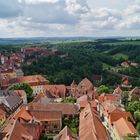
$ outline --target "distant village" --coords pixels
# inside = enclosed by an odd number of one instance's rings
[[[58,85],[54,84],[49,84],[49,82],[46,78],[41,75],[32,75],[24,76],[21,65],[25,61],[26,57],[35,52],[39,56],[43,56],[54,55],[57,51],[57,49],[51,50],[46,49],[48,48],[40,48],[34,47],[30,48],[22,48],[20,52],[10,53],[12,54],[0,54],[0,140],[44,140],[42,139],[50,140],[130,140],[139,139],[139,135],[135,127],[134,128],[136,122],[134,118],[131,113],[126,111],[124,106],[122,103],[122,99],[124,95],[122,88],[129,88],[129,100],[134,96],[140,98],[140,89],[136,87],[133,90],[131,83],[129,83],[128,77],[123,77],[121,85],[116,85],[116,89],[110,93],[101,93],[97,87],[89,80],[85,77],[80,83],[76,83],[74,79],[71,85],[67,86],[63,84]],[[21,84],[26,83],[30,85],[33,91],[33,101],[29,102],[27,100],[27,94],[25,90],[14,90],[10,88],[17,84]],[[136,67],[138,65],[127,61],[122,63],[122,67],[127,67],[132,66]],[[99,83],[102,79],[102,76],[95,75],[94,80]],[[66,57],[66,55],[63,55],[59,57]],[[32,59],[28,64],[32,63]]]

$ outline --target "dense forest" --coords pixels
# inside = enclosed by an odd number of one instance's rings
[[[78,42],[72,41],[66,41],[54,43],[47,43],[46,47],[44,44],[43,48],[44,47],[50,48],[48,49],[57,48],[58,52],[54,55],[45,57],[36,56],[36,54],[33,54],[28,57],[23,65],[23,69],[26,75],[31,74],[42,74],[52,83],[56,83],[58,84],[63,83],[67,85],[68,85],[75,79],[76,82],[78,82],[85,77],[89,78],[90,80],[94,82],[94,75],[102,75],[103,79],[101,84],[105,84],[111,86],[112,86],[116,83],[120,83],[121,82],[121,78],[111,73],[110,72],[111,69],[117,69],[117,68],[122,62],[126,60],[130,60],[135,62],[140,63],[140,57],[138,54],[140,51],[140,46],[134,43],[134,45],[129,44],[130,40],[126,44],[120,45],[114,43],[118,41],[119,40],[113,39],[109,39],[107,40],[84,41],[76,41]],[[119,73],[128,75],[134,77],[129,79],[135,87],[135,85],[139,85],[140,81],[137,77],[140,77],[140,69],[139,67],[137,68],[127,68],[119,69]],[[31,65],[27,65],[27,62],[32,59],[34,60]],[[65,57],[61,58],[61,55],[66,55]],[[137,42],[139,41],[138,39]]]
[[[136,67],[122,68],[121,63],[126,60],[128,60],[140,64],[140,39],[117,39],[108,39],[86,40],[79,40],[57,41],[38,43],[30,43],[4,44],[0,44],[0,52],[4,52],[7,48],[7,53],[13,51],[20,50],[21,47],[46,47],[50,50],[56,48],[58,49],[57,54],[44,57],[45,56],[40,56],[34,53],[27,57],[25,61],[22,65],[23,70],[25,75],[34,74],[41,74],[45,76],[51,83],[56,83],[58,84],[63,83],[68,85],[74,80],[78,82],[85,77],[89,78],[90,80],[94,82],[94,75],[101,75],[103,80],[100,84],[104,84],[112,87],[116,83],[120,83],[122,78],[115,75],[114,72],[132,77],[130,79],[131,83],[135,86],[140,86],[140,66]],[[29,61],[33,62],[30,65],[26,65]]]

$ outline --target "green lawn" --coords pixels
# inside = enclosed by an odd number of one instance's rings
[[[105,63],[101,63],[103,64],[103,69],[108,69],[113,68],[113,67]]]
[[[121,42],[123,41],[117,41],[119,42],[109,43],[104,43],[102,44],[109,45],[140,45],[140,41],[127,41]]]
[[[62,44],[65,43],[63,44],[70,43],[79,43],[92,42],[96,42],[96,40],[66,40],[62,41],[51,41],[48,43],[53,44]]]
[[[117,60],[118,60],[122,58],[124,59],[128,59],[128,55],[121,53],[117,53],[119,54],[116,54],[112,57]]]

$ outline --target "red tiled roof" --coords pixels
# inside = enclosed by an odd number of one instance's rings
[[[117,105],[116,107],[113,103],[106,101],[102,103],[101,106],[103,107],[103,111],[104,115],[108,116],[108,113],[110,113],[117,109]]]
[[[39,140],[40,138],[40,136],[42,132],[42,128],[43,128],[41,124],[39,123],[34,122],[32,123],[24,123],[23,125],[29,132],[33,137],[33,140]]]
[[[113,94],[118,94],[122,96],[123,94],[123,92],[119,86],[114,90]]]
[[[41,93],[37,95],[32,102],[33,103],[38,102],[42,99],[40,98],[45,98],[46,97],[44,93]]]
[[[33,120],[31,119],[34,118],[30,115],[26,109],[26,106],[23,106],[20,110],[15,116],[14,118],[16,119],[21,118],[27,121]]]
[[[117,129],[118,133],[121,137],[128,136],[128,134],[133,134],[131,135],[136,134],[137,134],[137,132],[135,128],[134,127],[131,122],[128,121],[122,117],[122,118],[119,119],[113,123],[115,128]]]
[[[29,112],[33,117],[39,121],[52,121],[53,119],[53,121],[57,120],[61,120],[62,116],[62,113],[59,111],[40,111],[30,110]]]
[[[53,97],[62,98],[64,98],[66,93],[66,86],[64,85],[45,85],[44,88],[44,90],[50,92],[48,93],[52,94]],[[47,95],[47,92],[46,93]]]
[[[88,104],[89,102],[91,106],[91,107],[96,108],[97,106],[97,102],[95,101],[81,101],[79,102],[80,108],[85,108]]]
[[[86,95],[84,95],[78,98],[77,99],[77,103],[83,102],[84,101],[88,101],[88,96]]]
[[[102,95],[98,97],[99,104],[100,103],[102,103],[108,100],[108,101],[112,101],[115,102],[119,100],[120,98],[119,97],[112,94],[105,94],[107,95]]]
[[[25,121],[29,121],[34,119],[35,117],[38,121],[53,120],[61,120],[62,116],[62,112],[58,111],[51,111],[43,110],[45,111],[41,110],[28,110],[28,106],[23,106],[20,110],[15,116],[14,118],[16,119],[20,119],[21,118],[25,120]]]
[[[26,138],[28,138],[28,140],[32,140],[33,138],[29,131],[17,120],[15,120],[11,126],[9,132],[8,130],[8,134],[5,138],[5,140],[22,140]]]
[[[101,121],[99,117],[99,114],[92,108],[91,107],[89,103],[85,108],[80,114],[80,119],[79,134],[80,140],[88,140],[90,137],[90,140],[109,140],[107,132]]]
[[[86,78],[84,79],[80,82],[78,86],[81,85],[85,87],[87,87],[85,88],[89,91],[94,89],[94,87],[90,80],[89,80]]]
[[[59,132],[59,134],[53,138],[55,139],[53,140],[78,140],[77,136],[75,135],[77,134],[73,134],[70,129],[66,126]]]
[[[134,124],[135,122],[135,121],[130,112],[125,112],[120,110],[119,112],[119,109],[116,113],[116,111],[110,113],[109,115],[111,124],[114,124],[112,123],[120,119],[121,118],[123,118],[127,120],[130,118],[132,122],[133,121]]]
[[[19,83],[28,83],[32,86],[40,85],[44,85],[48,84],[48,82],[45,78],[40,75],[32,75],[30,76],[26,76],[18,77],[16,81]]]
[[[15,90],[13,91],[21,97],[25,96],[26,94],[24,90]]]
[[[66,114],[64,115],[78,114],[79,112],[78,107],[76,105],[72,104],[58,103],[49,103],[45,104],[41,103],[30,103],[32,104],[28,104],[28,110],[44,111],[61,111],[63,115]]]

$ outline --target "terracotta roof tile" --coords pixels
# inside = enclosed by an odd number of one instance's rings
[[[82,86],[81,85],[87,88],[88,92],[89,91],[94,89],[93,83],[92,85],[91,81],[86,78],[84,78],[79,84],[78,86]]]
[[[121,118],[119,119],[113,123],[115,128],[116,128],[118,132],[121,137],[127,136],[129,134],[133,134],[131,135],[136,134],[137,134],[137,132],[133,125],[132,124],[132,123],[123,118]]]
[[[54,140],[78,140],[78,139],[77,135],[72,133],[70,129],[66,126],[59,132],[59,134],[52,139]]]
[[[95,101],[81,101],[79,102],[80,108],[84,108],[85,107],[90,103],[91,107],[96,108],[97,106],[97,102]]]
[[[108,136],[107,132],[100,119],[99,116],[98,112],[96,111],[92,108],[91,107],[89,103],[85,108],[80,114],[80,119],[79,134],[80,140],[88,140],[90,137],[90,140],[107,140],[109,139]]]
[[[52,96],[52,97],[56,98],[54,97],[60,98],[64,98],[66,93],[66,86],[64,85],[46,85],[45,84],[44,89],[47,95],[48,91]]]
[[[40,84],[44,85],[48,84],[48,82],[43,76],[39,75],[32,75],[30,76],[26,76],[18,77],[16,80],[17,83],[28,83],[32,86],[34,86],[38,84]]]
[[[122,96],[124,93],[121,89],[119,85],[114,91],[113,94],[118,94]]]
[[[15,90],[13,91],[21,97],[25,96],[26,94],[27,93],[23,90]]]
[[[67,115],[74,114],[78,114],[79,113],[78,106],[73,104],[58,103],[49,103],[45,104],[41,103],[32,103],[28,105],[28,110],[44,111],[61,111],[64,116],[64,114]]]
[[[133,121],[134,124],[135,122],[135,121],[130,112],[125,112],[120,110],[120,111],[115,112],[117,111],[115,111],[110,113],[109,115],[111,124],[114,124],[112,123],[120,119],[121,118],[123,118],[127,120],[130,118],[132,122]]]
[[[8,132],[8,133],[4,139],[5,140],[24,140],[22,139],[28,138],[28,140],[33,140],[33,138],[29,131],[17,120],[14,120],[14,121],[11,126],[9,131]]]
[[[62,113],[59,111],[38,111],[30,110],[29,112],[33,117],[33,118],[38,120],[39,121],[44,121],[57,120],[61,120],[62,116]]]
[[[84,101],[88,101],[88,96],[86,95],[84,95],[78,98],[77,99],[77,103],[83,102]]]
[[[33,120],[31,119],[34,118],[30,115],[26,109],[26,106],[25,106],[23,107],[22,107],[18,113],[13,117],[16,119],[21,118],[27,121]]]
[[[121,99],[119,97],[112,94],[104,94],[106,95],[102,95],[98,97],[99,104],[100,103],[102,103],[108,100],[108,101],[117,102]]]

